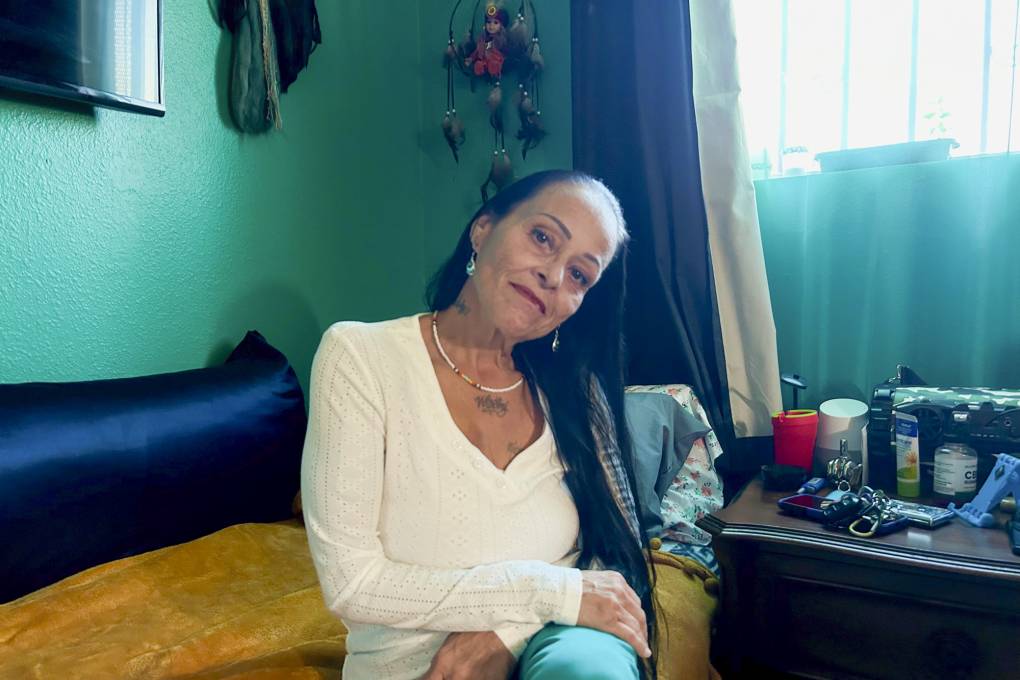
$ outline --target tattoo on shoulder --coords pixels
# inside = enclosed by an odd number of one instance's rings
[[[506,415],[509,408],[507,403],[503,398],[487,395],[475,397],[475,402],[478,408],[484,413],[501,417]]]
[[[466,315],[470,312],[470,308],[462,299],[458,298],[453,304],[453,306],[457,311],[461,315]]]

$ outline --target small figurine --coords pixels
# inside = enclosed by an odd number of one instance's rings
[[[505,30],[509,20],[509,16],[506,10],[494,4],[488,4],[486,8],[485,27],[484,34],[478,40],[474,52],[465,59],[465,66],[472,68],[475,76],[486,76],[497,81],[500,78],[505,57],[506,44],[507,40]]]

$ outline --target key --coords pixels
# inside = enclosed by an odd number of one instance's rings
[[[857,496],[851,494],[847,494],[840,498],[838,502],[832,504],[821,512],[824,524],[839,524],[847,520],[857,517],[864,508],[864,501]]]

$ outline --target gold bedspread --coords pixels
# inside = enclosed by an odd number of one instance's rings
[[[0,678],[14,680],[25,678],[101,680],[105,678],[274,679],[339,678],[345,650],[346,629],[326,610],[300,519],[275,523],[238,524],[190,542],[99,565],[6,604],[0,605]],[[708,678],[714,675],[708,661],[709,622],[716,605],[716,580],[702,567],[687,559],[664,554],[654,561],[659,581],[656,593],[670,631],[669,642],[660,655],[661,678]]]

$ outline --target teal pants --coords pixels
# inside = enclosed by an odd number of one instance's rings
[[[515,677],[519,680],[636,680],[639,676],[637,654],[630,645],[614,635],[586,627],[548,624],[531,639],[521,655]]]

